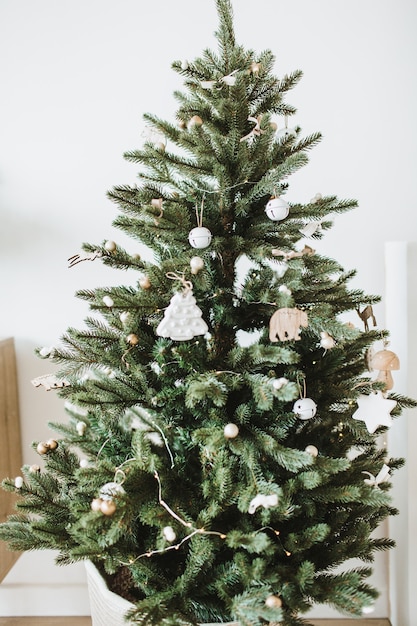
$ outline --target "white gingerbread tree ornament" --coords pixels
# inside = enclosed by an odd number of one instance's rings
[[[176,341],[183,341],[192,339],[196,336],[203,335],[208,331],[208,327],[206,323],[202,318],[202,311],[197,305],[192,289],[192,283],[176,276],[175,279],[180,279],[183,285],[183,292],[178,292],[172,297],[169,305],[165,311],[164,317],[158,326],[156,331],[159,336],[169,338]]]

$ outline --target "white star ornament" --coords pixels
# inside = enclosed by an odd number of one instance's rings
[[[353,413],[352,417],[353,419],[362,421],[365,423],[369,433],[374,433],[379,426],[385,426],[390,427],[392,424],[392,418],[390,414],[398,402],[384,398],[382,393],[383,392],[379,391],[368,395],[362,395],[357,399],[358,409]]]

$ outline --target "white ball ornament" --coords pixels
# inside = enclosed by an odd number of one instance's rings
[[[292,293],[290,289],[285,285],[280,285],[279,290],[280,293],[287,295],[291,295]]]
[[[306,445],[305,452],[306,452],[312,456],[315,457],[319,456],[318,455],[318,450],[316,446],[312,445],[308,445],[307,447]]]
[[[107,295],[102,298],[103,303],[109,308],[113,307],[114,306],[114,302],[113,299],[109,296]]]
[[[333,337],[329,335],[326,331],[322,331],[320,334],[321,338],[320,342],[320,346],[326,350],[332,349],[335,345],[335,341]]]
[[[289,212],[289,204],[279,197],[272,197],[268,202],[266,206],[265,211],[269,219],[273,221],[279,221],[284,219],[288,216]]]
[[[190,244],[193,248],[200,249],[207,248],[210,244],[212,239],[212,235],[209,229],[205,227],[199,226],[194,228],[190,231],[188,239]]]
[[[191,273],[195,275],[196,274],[203,269],[204,265],[204,261],[201,257],[197,256],[193,256],[190,260]]]
[[[125,311],[123,312],[121,312],[119,316],[120,320],[123,324],[127,323],[129,320],[130,316],[129,312]]]
[[[272,385],[275,390],[279,390],[280,389],[288,383],[288,381],[286,378],[282,377],[281,378],[272,380]]]
[[[81,421],[79,421],[78,423],[77,421],[76,427],[77,433],[81,436],[83,436],[87,427],[87,425],[85,422]]]
[[[22,476],[17,476],[15,479],[15,486],[18,490],[19,489],[23,486],[23,480]]]
[[[176,537],[176,534],[174,530],[171,526],[167,526],[163,528],[162,533],[164,537],[167,541],[171,543],[171,542],[175,541]]]
[[[104,245],[106,251],[111,252],[115,252],[115,251],[117,247],[115,242],[110,240],[108,241],[106,241]]]
[[[224,435],[226,439],[231,439],[236,438],[239,433],[239,429],[237,425],[233,423],[228,423],[224,428]]]
[[[362,608],[362,614],[366,615],[371,614],[375,612],[375,607],[373,606],[366,606]]]
[[[317,407],[316,403],[312,399],[308,398],[303,398],[296,401],[293,407],[293,411],[299,418],[303,420],[307,420],[312,418],[316,415]]]

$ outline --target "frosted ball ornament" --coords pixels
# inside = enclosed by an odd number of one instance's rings
[[[279,197],[272,197],[268,202],[266,206],[265,211],[269,219],[273,221],[280,221],[284,219],[288,216],[289,212],[289,204]]]
[[[316,415],[317,409],[317,405],[312,399],[308,398],[301,398],[295,402],[293,408],[293,412],[302,420],[307,420],[312,418]]]
[[[228,423],[224,428],[224,435],[226,439],[231,439],[236,438],[239,433],[239,429],[237,425],[233,423]]]
[[[208,228],[200,226],[193,228],[190,232],[188,237],[190,245],[194,248],[199,249],[207,248],[210,244],[212,239],[212,234]]]
[[[201,257],[197,256],[193,256],[190,260],[190,263],[191,273],[195,275],[196,274],[203,269],[204,265],[204,261]]]
[[[125,491],[120,483],[113,481],[103,485],[100,490],[99,497],[102,500],[112,500],[117,497],[123,496],[125,493]]]

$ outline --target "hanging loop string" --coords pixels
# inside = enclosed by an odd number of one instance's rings
[[[166,276],[166,277],[172,280],[176,280],[180,282],[181,282],[183,289],[185,294],[193,288],[191,281],[185,280],[184,273],[168,272],[167,271]]]

